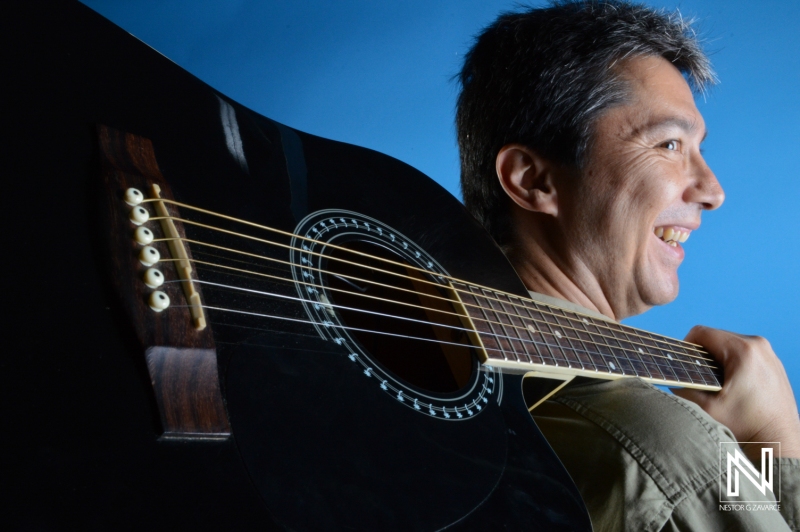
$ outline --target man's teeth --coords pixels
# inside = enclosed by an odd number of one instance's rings
[[[690,232],[677,230],[673,228],[656,227],[654,230],[655,235],[671,246],[676,247],[678,242],[683,243],[688,239]]]

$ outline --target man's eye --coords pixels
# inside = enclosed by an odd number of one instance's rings
[[[671,151],[678,151],[680,148],[680,142],[676,140],[670,140],[661,144],[661,147]]]

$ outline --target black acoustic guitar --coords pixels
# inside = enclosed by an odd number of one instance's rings
[[[722,376],[706,353],[691,345],[532,301],[499,249],[456,200],[421,173],[383,154],[297,132],[232,102],[79,3],[30,1],[5,5],[2,32],[6,92],[2,144],[5,200],[7,341],[2,360],[2,409],[7,435],[2,461],[5,515],[12,528],[24,530],[80,529],[497,530],[590,530],[590,524],[577,490],[531,419],[528,410],[573,378],[641,377],[654,382],[718,389]]]

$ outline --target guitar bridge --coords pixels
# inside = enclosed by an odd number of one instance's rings
[[[173,198],[168,184],[159,170],[151,142],[147,139],[98,125],[101,161],[103,230],[111,259],[113,284],[144,351],[163,430],[161,439],[227,439],[231,432],[219,385],[215,343],[203,312],[201,296],[191,262],[191,252],[184,243],[185,235],[182,225],[166,203]],[[149,204],[153,204],[158,224],[150,224]],[[141,190],[150,190],[152,197],[146,201]],[[170,304],[184,299],[186,304]],[[158,268],[159,261],[168,266]]]
[[[174,221],[170,215],[163,201],[153,201],[154,207],[160,219],[160,224],[173,258],[177,260],[175,266],[183,288],[195,329],[202,330],[206,328],[206,321],[199,293],[192,279],[192,268],[185,244],[175,225]],[[151,188],[153,199],[161,200],[161,188],[156,184],[152,184]]]

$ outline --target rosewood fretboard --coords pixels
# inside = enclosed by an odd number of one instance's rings
[[[720,390],[723,379],[720,367],[708,353],[696,345],[574,312],[528,299],[467,284],[455,282],[453,286],[461,299],[484,348],[487,365],[525,371],[537,371],[607,379],[636,376],[656,384],[676,385],[709,390]]]

